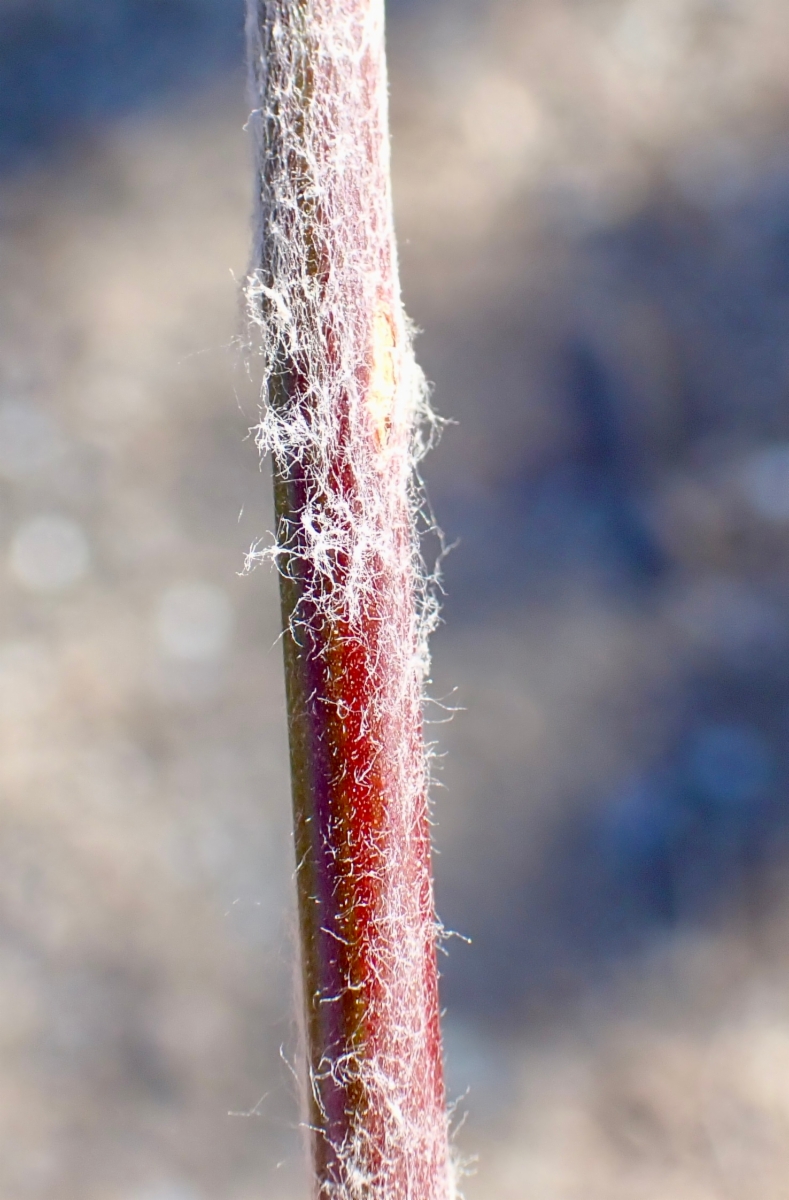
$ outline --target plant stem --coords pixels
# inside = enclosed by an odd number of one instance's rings
[[[414,480],[427,407],[401,303],[391,210],[383,0],[249,0],[248,33],[259,159],[259,237],[248,289],[251,316],[261,330],[266,366],[267,404],[258,439],[273,458],[277,523],[276,557],[280,567],[309,1081],[309,1122],[317,1195],[335,1200],[448,1200],[453,1195],[441,1055],[425,756],[421,714],[426,638],[433,612],[423,578],[416,531],[418,495]]]

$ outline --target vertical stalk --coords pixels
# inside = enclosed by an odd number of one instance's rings
[[[383,0],[248,0],[248,34],[258,150],[259,220],[255,262],[248,281],[249,312],[260,329],[266,366],[267,403],[258,440],[273,457],[277,527],[274,555],[280,566],[309,1080],[309,1116],[317,1195],[335,1200],[448,1200],[452,1195],[440,1038],[429,826],[421,705],[431,606],[421,570],[416,528],[419,497],[413,481],[427,406],[401,303],[391,209]]]

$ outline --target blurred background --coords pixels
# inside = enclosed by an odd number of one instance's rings
[[[402,0],[389,13],[396,202],[405,292],[438,410],[453,422],[425,467],[432,503],[453,550],[445,562],[445,624],[435,637],[430,734],[436,740],[437,891],[442,920],[458,933],[442,962],[449,1080],[469,1200],[786,1200],[789,1168],[789,8],[780,0]],[[257,419],[256,363],[244,364],[238,284],[246,265],[252,193],[243,80],[241,0],[0,0],[0,1045],[0,1199],[5,1200],[298,1200],[307,1196],[292,1068],[294,1058],[292,858],[276,581],[265,569],[241,576],[245,550],[272,527],[268,479],[247,432]]]

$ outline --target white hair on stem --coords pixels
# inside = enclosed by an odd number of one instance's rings
[[[248,0],[248,35],[259,188],[255,253],[246,291],[250,324],[257,332],[264,365],[264,412],[256,434],[260,450],[271,455],[280,491],[277,534],[272,547],[250,551],[249,566],[263,556],[274,560],[285,577],[286,620],[303,688],[290,712],[291,739],[307,766],[294,774],[298,867],[311,1061],[309,1078],[318,1194],[325,1200],[448,1200],[456,1194],[441,1073],[435,964],[436,927],[430,869],[426,758],[421,725],[422,690],[428,666],[427,639],[437,620],[435,590],[420,553],[418,530],[425,508],[417,467],[436,430],[400,296],[390,188],[383,0]],[[310,808],[310,770],[319,772],[335,806],[326,818]],[[344,1013],[345,1027],[316,1048],[314,1029],[330,1030],[332,1012]],[[336,675],[338,660],[361,672],[358,692]],[[310,722],[320,729],[318,763],[309,760]],[[311,654],[318,655],[321,684],[306,686]],[[360,799],[380,815],[366,827],[358,813]],[[346,1097],[344,1113],[332,1113],[338,1097]]]
[[[261,184],[254,262],[246,287],[249,322],[259,330],[258,345],[264,360],[264,414],[256,432],[258,446],[281,469],[309,463],[309,480],[296,539],[281,528],[272,547],[252,547],[247,562],[273,558],[282,567],[295,557],[308,560],[311,599],[321,612],[354,625],[375,589],[375,575],[392,551],[391,539],[381,537],[407,494],[412,534],[409,547],[419,615],[419,648],[425,673],[429,664],[427,644],[439,616],[433,574],[426,571],[416,530],[428,524],[418,467],[440,424],[430,407],[426,382],[412,352],[412,330],[400,300],[391,206],[385,70],[375,72],[380,93],[371,106],[365,63],[383,47],[383,0],[296,3],[248,1],[253,98],[262,105],[251,114],[258,144],[269,157],[258,173]],[[296,368],[303,385],[300,404],[278,403],[275,395],[284,361]],[[311,90],[305,81],[315,68],[315,47],[319,46],[321,78],[333,77],[336,87]],[[379,454],[371,456],[364,422],[357,419],[361,408],[378,428]],[[343,116],[338,104],[351,114],[366,113],[365,128]],[[352,499],[341,484],[345,467],[354,478]],[[345,563],[342,588],[337,587],[337,562]]]

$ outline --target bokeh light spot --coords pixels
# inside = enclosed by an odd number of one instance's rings
[[[789,521],[789,442],[772,445],[753,454],[745,462],[742,473],[742,484],[747,501],[758,515],[772,521]]]
[[[30,403],[16,400],[10,400],[0,404],[0,477],[13,481],[19,481],[51,464],[61,453],[61,440],[53,423],[47,415]]]
[[[161,598],[156,616],[156,634],[160,647],[168,657],[186,661],[208,661],[219,658],[226,651],[232,633],[233,613],[229,598],[219,587],[203,582],[194,582],[176,585],[167,590]]]
[[[18,529],[11,543],[9,562],[11,573],[18,582],[30,590],[40,592],[57,592],[71,587],[86,574],[90,561],[90,551],[86,537],[80,525],[62,514],[47,514],[30,519]]]

